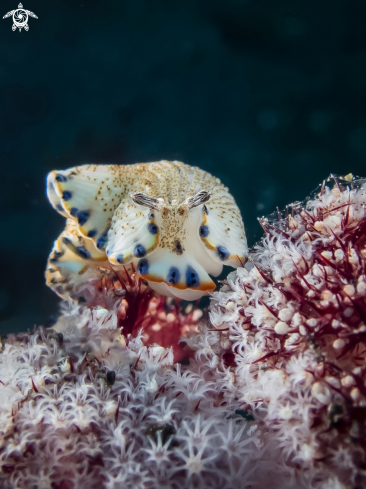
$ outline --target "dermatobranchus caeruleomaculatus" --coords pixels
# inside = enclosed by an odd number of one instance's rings
[[[50,256],[46,272],[47,284],[63,298],[71,297],[75,286],[88,278],[91,270],[100,267],[111,267],[117,271],[127,264],[133,264],[137,274],[147,281],[152,289],[163,295],[174,296],[187,300],[194,300],[214,290],[216,286],[208,275],[217,276],[221,273],[223,264],[236,268],[246,261],[247,245],[241,214],[232,196],[220,180],[200,169],[175,161],[162,161],[150,163],[129,165],[86,165],[49,173],[47,180],[47,195],[54,208],[67,219],[65,229],[56,241]]]

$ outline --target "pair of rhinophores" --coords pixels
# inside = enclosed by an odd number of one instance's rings
[[[213,291],[216,286],[209,276],[219,276],[224,264],[236,268],[246,261],[247,246],[244,228],[239,209],[229,191],[219,180],[203,170],[175,161],[162,161],[150,163],[127,165],[85,165],[62,171],[53,171],[47,177],[47,195],[54,208],[67,219],[65,229],[56,241],[48,262],[46,273],[47,284],[63,298],[74,297],[78,285],[91,279],[94,271],[100,267],[118,269],[132,263],[138,274],[149,283],[150,287],[161,294],[193,301]]]

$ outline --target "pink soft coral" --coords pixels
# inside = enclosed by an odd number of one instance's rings
[[[324,185],[318,195],[304,206],[296,203],[289,207],[285,216],[280,215],[272,219],[259,219],[267,235],[252,253],[252,269],[240,269],[230,274],[220,292],[215,293],[211,311],[211,320],[218,329],[228,329],[235,357],[236,384],[243,407],[254,409],[278,439],[288,464],[306,474],[313,488],[328,478],[336,476],[339,483],[356,489],[366,485],[366,390],[364,381],[366,372],[366,218],[365,207],[366,203],[365,180],[347,181],[335,178],[333,186]]]
[[[143,339],[145,345],[158,344],[164,347],[173,347],[175,362],[190,358],[191,354],[189,350],[184,351],[183,344],[178,343],[181,336],[185,336],[188,332],[197,331],[197,323],[203,314],[197,303],[188,305],[182,300],[158,296],[137,274],[132,264],[118,272],[110,268],[100,269],[96,272],[100,275],[99,280],[93,280],[80,285],[77,290],[77,294],[87,306],[92,308],[99,306],[109,309],[115,308],[119,325],[128,343],[142,328],[144,332]]]
[[[0,481],[1,488],[101,489],[182,487],[219,488],[230,489],[241,470],[255,464],[261,443],[255,422],[246,420],[234,412],[239,403],[224,402],[223,396],[226,373],[222,366],[211,367],[204,353],[198,362],[192,361],[188,368],[174,363],[173,349],[155,345],[146,347],[140,333],[126,341],[118,324],[118,302],[115,310],[109,311],[100,307],[90,308],[65,305],[59,320],[52,330],[37,329],[33,334],[10,335],[1,359],[0,371],[2,403],[0,409]],[[226,432],[237,448],[235,457],[225,449]],[[249,481],[244,477],[239,487],[247,487]]]
[[[64,304],[60,317],[52,329],[37,328],[33,333],[10,335],[0,358],[0,468],[0,486],[5,489],[122,489],[142,488],[259,489],[270,486],[276,489],[360,489],[366,485],[365,443],[366,395],[365,387],[366,329],[366,227],[364,182],[336,180],[334,186],[327,185],[305,206],[293,203],[286,215],[260,221],[267,235],[251,254],[250,264],[231,273],[211,302],[209,324],[197,306],[182,306],[152,295],[151,290],[136,277],[132,268],[117,276],[111,269],[99,270],[99,276],[81,285],[78,294],[81,304]],[[184,336],[178,349],[178,336]]]

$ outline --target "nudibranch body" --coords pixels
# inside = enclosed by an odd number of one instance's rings
[[[128,264],[133,264],[137,272],[158,293],[188,300],[194,300],[214,290],[216,286],[208,275],[217,276],[221,273],[223,264],[237,268],[246,258],[247,246],[244,228],[239,209],[229,191],[219,180],[203,170],[175,161],[162,161],[150,163],[127,165],[85,165],[62,171],[53,171],[47,177],[47,195],[54,208],[67,219],[66,228],[56,241],[48,262],[46,273],[47,284],[62,297],[73,297],[75,288],[92,275],[92,270],[99,267],[108,267],[117,270]]]

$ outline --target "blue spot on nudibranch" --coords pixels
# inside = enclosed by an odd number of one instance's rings
[[[149,267],[149,263],[147,259],[142,259],[138,262],[137,266],[137,270],[140,275],[145,275],[148,271]]]
[[[88,231],[87,236],[91,238],[95,237],[97,233],[97,230],[95,229],[91,229],[93,230]]]
[[[85,224],[88,220],[90,216],[90,211],[81,211],[77,213],[78,221],[78,222],[81,226]]]
[[[219,257],[222,261],[224,261],[229,258],[230,254],[228,250],[223,246],[217,246],[217,253]]]
[[[150,209],[149,211],[148,218],[149,220],[153,219],[154,215]]]
[[[64,191],[62,195],[62,199],[65,201],[67,201],[71,199],[72,195],[73,194],[69,191]]]
[[[180,278],[180,273],[177,267],[171,267],[168,274],[167,279],[168,283],[170,283],[174,285],[178,283]]]
[[[67,177],[61,174],[57,174],[55,178],[56,181],[61,182],[65,182],[67,181]]]
[[[148,229],[150,233],[154,235],[158,233],[159,229],[157,225],[153,223],[149,223],[148,225]]]
[[[209,215],[209,213],[208,209],[206,205],[204,205],[203,208],[204,212],[205,210],[206,215]]]
[[[199,233],[200,237],[207,237],[209,233],[209,231],[208,226],[204,225],[201,225],[199,229]]]
[[[133,253],[136,257],[142,257],[146,256],[146,250],[143,245],[142,246],[139,242],[135,247]]]
[[[199,282],[199,277],[196,271],[190,266],[187,267],[186,276],[186,283],[187,287],[195,287],[199,286],[200,280]]]
[[[84,246],[80,246],[76,248],[76,252],[81,258],[85,259],[89,259],[91,255],[90,254],[87,249]]]
[[[96,245],[97,243],[97,248],[99,249],[103,248],[106,244],[107,240],[108,230],[106,230],[98,239]]]
[[[119,264],[123,264],[123,254],[118,254],[120,255],[117,255],[115,259],[116,259],[116,260]]]
[[[70,210],[70,215],[78,218],[78,222],[80,225],[84,225],[86,223],[90,216],[90,211],[86,210],[82,211],[79,211],[79,209],[75,207],[72,207]]]

